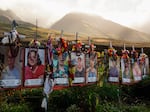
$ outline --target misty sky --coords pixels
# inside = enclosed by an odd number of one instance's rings
[[[138,27],[145,23],[149,21],[150,17],[150,0],[0,0],[0,8],[6,10],[6,9],[10,9],[15,12],[17,16],[19,16],[22,20],[27,21],[31,21],[29,22],[35,23],[35,19],[37,18],[40,25],[43,26],[47,27],[53,23],[58,20],[66,14],[70,12],[82,12],[94,14],[101,16],[104,18],[126,26],[134,28]]]

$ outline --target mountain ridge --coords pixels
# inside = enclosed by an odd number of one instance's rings
[[[92,36],[98,36],[113,39],[125,40],[131,41],[135,41],[139,42],[140,41],[145,42],[150,41],[149,36],[150,38],[150,35],[133,29],[123,26],[117,23],[113,22],[109,20],[107,20],[99,16],[94,15],[90,15],[82,13],[70,13],[68,14],[67,14],[62,18],[51,26],[50,29],[60,30],[64,30],[66,32],[77,32],[86,34]]]
[[[27,26],[31,26],[30,27],[36,26],[31,23],[23,21],[21,18],[16,15],[13,11],[9,10],[4,10],[0,9],[0,22],[11,24],[12,21],[15,20],[16,20],[16,22],[20,25],[25,26],[23,27]]]
[[[79,33],[78,31],[79,38],[82,42],[87,43],[88,41],[88,37],[90,37],[90,38],[94,44],[99,45],[99,44],[104,45],[109,45],[110,40],[113,44],[114,45],[118,46],[122,46],[125,42],[126,46],[130,46],[134,45],[140,47],[140,46],[145,47],[149,47],[150,46],[150,42],[148,38],[150,36],[144,33],[133,30],[127,34],[126,35],[126,31],[130,30],[130,28],[124,26],[122,30],[122,26],[116,23],[112,23],[113,22],[109,20],[105,20],[103,17],[97,16],[96,15],[97,19],[90,20],[91,16],[94,16],[95,18],[95,15],[91,15],[87,16],[87,14],[79,13],[77,14],[79,15],[74,16],[73,15],[71,20],[74,19],[76,20],[73,22],[69,20],[68,19],[67,24],[64,25],[70,28],[70,29],[75,25],[77,26]],[[19,33],[19,34],[26,35],[27,38],[23,39],[22,41],[26,42],[30,42],[35,36],[36,27],[32,24],[21,20],[16,20],[16,21],[19,25],[17,29]],[[56,30],[39,27],[38,28],[38,34],[37,36],[38,40],[42,41],[46,41],[47,39],[48,34],[53,34],[53,38],[59,37],[61,34],[60,30]],[[11,29],[11,23],[12,21],[7,17],[9,16],[4,16],[0,14],[0,38],[3,38],[3,32],[9,32]],[[60,29],[64,31],[63,36],[66,40],[70,41],[75,40],[75,32],[77,32],[77,30],[73,30],[72,33],[68,32],[65,30],[61,28]],[[132,35],[133,32],[134,36],[136,34],[136,38],[138,38],[138,35],[141,39],[146,38],[142,41],[135,41],[135,39],[130,39],[130,36],[127,35]],[[102,20],[103,22],[103,23],[107,23],[112,22],[108,29],[108,27],[106,27],[106,24],[100,27],[99,29],[100,22],[102,25]],[[87,33],[82,33],[80,29],[81,26],[82,28],[82,30],[85,30],[89,32]],[[118,29],[124,31],[117,32],[118,31],[117,28],[114,28],[114,24],[118,26]],[[76,17],[80,17],[77,21],[76,19],[76,18]],[[120,35],[126,36],[121,38]],[[91,24],[94,20],[94,24],[95,25]],[[116,34],[114,33],[116,30],[117,33]],[[82,25],[83,25],[85,26],[83,28]],[[122,38],[126,38],[127,39],[122,39]],[[84,23],[84,24],[80,24],[80,23]],[[95,27],[97,28],[95,31]],[[122,34],[119,35],[119,32],[120,33]],[[69,12],[68,16],[70,14]],[[137,32],[137,35],[136,33],[134,32]],[[86,15],[86,20],[85,18]],[[96,33],[98,32],[99,34]],[[91,36],[90,34],[91,32]]]
[[[13,11],[9,10],[4,10],[0,9],[0,15],[6,17],[11,21],[15,19],[16,20],[22,21],[21,20],[21,18],[16,15]]]

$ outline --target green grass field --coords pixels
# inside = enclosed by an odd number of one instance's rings
[[[110,39],[107,37],[103,35],[99,35],[101,36],[94,37],[90,37],[92,41],[92,43],[96,44],[97,45],[104,45],[109,46],[110,41],[112,42],[113,46],[120,46],[120,47],[124,45],[124,43],[125,43],[127,47],[132,47],[133,44],[136,47],[150,47],[150,43],[149,42],[141,43],[127,41]],[[18,33],[26,36],[26,38],[21,40],[23,42],[29,42],[36,37],[35,34],[36,36],[36,28],[32,26],[24,25],[19,25],[17,28]],[[37,28],[37,35],[37,39],[42,42],[42,41],[46,41],[48,38],[48,34],[52,34],[52,38],[60,37],[60,35],[61,31],[58,31],[49,29],[41,28]],[[0,22],[0,38],[3,38],[3,32],[9,32],[11,29],[11,25],[9,24]],[[75,33],[70,33],[64,32],[63,37],[64,39],[69,41],[77,39],[75,37]],[[88,43],[88,35],[83,34],[79,34],[79,38],[78,39],[82,41],[84,43]]]

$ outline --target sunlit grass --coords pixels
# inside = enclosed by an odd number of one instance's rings
[[[19,27],[18,25],[17,32],[18,30],[19,34],[21,34],[26,36],[26,38],[21,41],[24,42],[29,42],[33,39],[35,38],[39,40],[40,41],[46,41],[48,38],[48,34],[52,34],[52,38],[60,37],[61,33],[61,31],[54,30],[50,29],[42,28],[38,27],[37,30],[37,35],[36,32],[36,27],[28,26],[29,27],[21,25]],[[102,34],[100,35],[94,36],[90,36],[90,38],[94,44],[99,45],[104,45],[109,46],[110,41],[112,42],[113,46],[123,46],[125,42],[125,44],[129,47],[132,47],[133,44],[135,47],[150,47],[150,43],[148,42],[141,43],[139,42],[128,41],[122,40],[118,40],[119,36],[118,38],[117,35],[113,34],[108,34],[106,35]],[[11,28],[11,25],[9,24],[4,23],[0,22],[0,38],[3,38],[3,32],[10,32]],[[63,37],[65,40],[69,41],[76,40],[75,32],[73,33],[64,32]],[[88,43],[88,35],[84,34],[81,33],[81,35],[79,32],[78,36],[78,40],[79,40],[85,43]],[[116,40],[112,39],[112,37],[116,37]],[[53,41],[55,41],[54,38]]]

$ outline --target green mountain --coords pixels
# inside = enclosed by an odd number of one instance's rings
[[[15,19],[16,20],[21,20],[17,15],[10,10],[1,10],[0,8],[0,16],[3,17],[4,17],[10,20],[11,21]]]
[[[112,22],[104,19],[98,16],[93,16],[85,14],[75,13],[69,14],[64,17],[59,21],[52,26],[51,29],[49,29],[38,27],[37,30],[37,38],[35,35],[36,30],[36,26],[30,23],[22,21],[19,17],[18,17],[11,11],[4,11],[0,10],[0,40],[4,37],[3,33],[6,32],[10,32],[11,30],[11,23],[14,18],[19,25],[17,28],[18,33],[26,36],[27,37],[21,40],[23,42],[29,42],[36,37],[39,41],[46,42],[48,38],[48,34],[50,33],[52,34],[52,38],[59,37],[60,37],[60,33],[63,28],[64,32],[63,37],[66,40],[75,40],[75,32],[79,32],[79,40],[80,40],[85,43],[88,43],[88,36],[90,36],[90,38],[94,44],[101,45],[106,45],[108,46],[110,41],[112,41],[113,45],[118,46],[123,46],[123,42],[124,43],[128,46],[132,46],[132,45],[145,47],[150,46],[149,41],[149,35],[146,34],[141,32],[136,31]],[[53,38],[53,42],[56,43],[54,39]]]
[[[23,40],[28,41],[29,41],[35,37],[36,28],[35,28],[36,26],[32,24],[21,20],[15,13],[10,10],[1,10],[0,8],[0,38],[3,38],[4,34],[3,36],[3,32],[10,32],[11,30],[11,24],[13,20],[17,20],[16,21],[18,24],[17,30],[18,32],[19,33],[26,36],[27,37]],[[37,38],[39,38],[39,39],[43,37],[46,37],[48,33],[48,29],[40,28],[38,28]]]
[[[90,15],[82,13],[70,13],[66,15],[61,19],[55,23],[51,26],[51,29],[59,30],[63,30],[62,29],[66,32],[78,32],[82,34],[85,34],[89,36],[94,36],[99,37],[95,39],[103,38],[108,39],[112,39],[124,41],[135,42],[150,42],[150,35],[147,34],[142,32],[137,31],[127,27],[121,25],[113,22],[109,20],[107,20],[99,16],[94,15]]]

